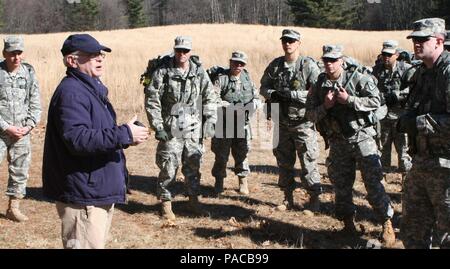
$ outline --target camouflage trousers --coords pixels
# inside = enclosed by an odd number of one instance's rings
[[[29,175],[28,174],[30,164],[31,160],[31,151],[30,134],[21,139],[17,141],[12,141],[10,137],[3,134],[2,133],[0,141],[0,160],[4,159],[6,153],[7,153],[8,169],[9,174],[6,195],[15,197],[19,198],[23,198],[26,194],[26,187]]]
[[[391,165],[391,160],[392,144],[394,144],[396,151],[398,155],[398,167],[400,172],[406,172],[410,170],[412,165],[411,158],[408,154],[408,143],[407,134],[397,132],[396,128],[397,120],[387,119],[381,120],[381,139],[382,151],[381,160],[383,168],[389,168]]]
[[[441,248],[450,248],[450,170],[445,168],[425,169],[417,167],[415,162],[413,167],[406,177],[403,188],[402,205],[402,215],[401,232],[403,243],[406,248],[422,248],[420,249],[430,248],[432,233],[438,236],[437,240]]]
[[[185,178],[188,194],[190,196],[197,196],[200,183],[200,168],[203,152],[203,146],[199,139],[187,138],[174,138],[166,142],[159,142],[156,155],[156,163],[160,169],[157,187],[157,197],[163,201],[171,201],[172,199],[171,193],[168,188],[169,184],[175,180],[179,166],[182,165],[182,172]]]
[[[360,168],[363,181],[368,194],[367,198],[370,204],[374,209],[380,220],[385,220],[393,217],[393,209],[390,203],[390,199],[386,193],[382,182],[383,176],[381,164],[377,146],[375,141],[372,137],[358,143],[349,143],[346,139],[334,138],[330,140],[330,151],[327,161],[329,177],[334,186],[335,192],[335,213],[337,218],[341,220],[347,217],[353,217],[355,213],[355,206],[353,202],[353,187],[356,175],[356,163],[358,162]]]
[[[312,127],[302,128],[292,128],[281,125],[279,127],[279,139],[278,144],[273,151],[277,161],[278,166],[280,170],[279,175],[279,180],[278,185],[283,189],[291,189],[295,188],[295,170],[294,168],[296,161],[297,154],[300,161],[302,169],[301,180],[307,187],[310,194],[316,194],[321,191],[321,177],[317,167],[317,160],[319,156],[319,150],[317,140],[317,133]]]
[[[214,165],[212,169],[212,175],[217,178],[225,178],[227,174],[226,173],[226,166],[229,158],[230,150],[235,162],[234,173],[239,177],[245,177],[250,174],[250,170],[247,157],[250,149],[250,140],[243,138],[213,138],[211,144],[211,149],[215,155],[215,160]]]

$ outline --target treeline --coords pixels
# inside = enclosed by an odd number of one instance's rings
[[[410,29],[413,21],[427,17],[440,17],[446,19],[448,27],[450,24],[450,0],[332,0],[287,0],[287,4],[291,7],[295,24],[303,26],[327,28],[353,29],[360,30],[399,30]]]
[[[68,31],[99,30],[121,29],[176,24],[203,23],[233,23],[279,25],[285,25],[292,24],[293,20],[289,6],[284,1],[272,0],[77,0],[0,0],[0,21],[1,31],[5,33],[42,33]]]
[[[366,30],[391,30],[410,29],[412,21],[425,17],[443,17],[450,23],[450,0],[289,0],[112,0],[0,0],[0,28],[2,33],[40,33],[72,31],[123,29],[140,27],[179,24],[200,23],[234,23],[276,25],[290,25],[295,24],[300,26]]]

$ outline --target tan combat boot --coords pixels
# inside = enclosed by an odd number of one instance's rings
[[[7,209],[6,218],[18,222],[23,222],[28,220],[28,217],[21,212],[20,209],[20,199],[15,197],[10,197],[9,202],[8,211]]]
[[[243,177],[239,177],[239,192],[244,195],[248,195],[249,193],[248,185],[248,181],[247,178]]]
[[[383,223],[382,237],[383,241],[384,242],[386,247],[390,247],[394,246],[396,241],[395,234],[392,224],[391,220],[389,219]]]
[[[173,221],[177,218],[176,217],[172,210],[172,206],[171,201],[162,201],[162,205],[161,210],[162,216],[163,218],[168,220]]]

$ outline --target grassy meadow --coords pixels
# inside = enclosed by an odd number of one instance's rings
[[[321,153],[318,162],[319,171],[323,176],[324,192],[321,196],[321,213],[315,213],[298,210],[279,212],[274,208],[283,201],[283,195],[277,185],[278,169],[270,147],[266,148],[255,146],[264,139],[253,139],[249,160],[252,172],[249,178],[250,196],[242,197],[236,191],[238,180],[229,168],[225,184],[225,196],[218,200],[213,193],[214,179],[211,175],[214,157],[210,150],[210,140],[205,141],[205,153],[201,170],[201,201],[205,209],[210,213],[208,217],[196,217],[186,213],[187,201],[182,177],[178,177],[173,186],[174,201],[173,206],[177,219],[176,225],[167,225],[159,216],[159,202],[156,196],[157,177],[159,170],[155,163],[156,142],[152,135],[150,140],[137,147],[131,147],[126,150],[128,168],[131,174],[130,187],[132,191],[127,205],[117,205],[107,248],[210,248],[227,249],[240,248],[259,249],[274,248],[278,249],[295,248],[365,248],[381,234],[381,228],[366,198],[366,192],[358,171],[355,185],[354,200],[358,212],[356,218],[361,235],[355,238],[340,234],[343,224],[334,218],[334,190],[326,174],[325,158],[327,154],[321,141]],[[279,38],[284,27],[226,24],[222,25],[186,25],[100,32],[89,32],[102,43],[113,50],[107,57],[105,75],[102,79],[110,91],[109,97],[118,113],[119,122],[125,122],[134,114],[138,114],[140,119],[148,125],[143,106],[144,100],[143,87],[139,83],[139,79],[146,67],[148,59],[171,50],[176,35],[189,35],[193,37],[193,53],[199,55],[205,66],[226,65],[233,50],[243,50],[249,55],[248,69],[257,85],[266,66],[274,58],[283,54]],[[43,144],[48,105],[53,92],[65,73],[60,49],[69,32],[56,34],[25,35],[26,60],[35,67],[40,84],[43,110],[41,126],[32,131],[32,160],[26,198],[23,202],[23,210],[31,219],[26,223],[14,223],[6,219],[4,214],[8,203],[6,195],[0,195],[0,248],[61,248],[60,224],[54,204],[43,198],[41,172]],[[323,44],[344,44],[346,54],[360,60],[367,65],[372,65],[385,39],[397,39],[404,49],[411,49],[411,44],[406,38],[408,32],[367,32],[315,29],[294,27],[302,34],[301,53],[319,59]],[[386,176],[385,187],[392,200],[396,214],[393,221],[398,235],[401,210],[401,175],[393,173]],[[0,164],[0,184],[2,192],[6,190],[8,174],[5,160]],[[308,201],[308,195],[303,188],[298,188],[293,195],[300,208]],[[299,182],[300,169],[295,180]],[[229,167],[234,164],[230,157]]]
[[[98,32],[88,32],[105,45],[113,49],[112,53],[106,57],[106,70],[103,80],[110,90],[110,98],[116,109],[123,112],[120,116],[129,116],[134,113],[143,113],[143,89],[139,82],[139,78],[145,69],[148,59],[170,51],[173,46],[173,40],[178,35],[189,35],[193,37],[193,54],[199,55],[206,68],[215,65],[227,66],[232,51],[241,50],[249,54],[249,62],[247,67],[257,85],[265,68],[272,59],[282,54],[281,44],[279,40],[283,27],[248,25],[221,24],[205,25],[186,25],[144,28],[132,30],[122,30]],[[379,52],[383,41],[389,39],[397,39],[403,48],[411,49],[411,44],[406,38],[408,32],[368,32],[318,29],[293,27],[302,34],[301,54],[320,59],[322,44],[344,44],[346,54],[355,58],[367,65],[371,65]],[[65,69],[63,65],[60,50],[64,41],[70,33],[56,33],[58,34],[25,35],[26,60],[35,67],[41,87],[42,101],[45,119],[47,106],[54,90],[63,76]]]

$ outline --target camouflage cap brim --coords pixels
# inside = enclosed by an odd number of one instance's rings
[[[283,35],[280,39],[288,38],[293,39],[298,41],[299,40],[300,40],[298,36],[293,34],[287,34]]]
[[[23,53],[24,49],[22,46],[9,46],[11,47],[5,48],[6,53],[7,52],[22,51]]]
[[[325,58],[338,59],[343,57],[343,54],[341,53],[336,53],[331,52],[323,54],[322,58]]]
[[[420,38],[429,37],[435,37],[438,35],[442,34],[446,35],[445,24],[445,20],[441,18],[426,18],[414,22],[413,25],[413,32],[406,38],[410,39],[416,37],[422,37]]]
[[[247,61],[246,61],[241,58],[234,58],[234,57],[230,59],[231,61],[240,62],[246,64],[247,64]]]
[[[382,52],[383,53],[396,54],[397,52],[397,50],[395,49],[389,48],[385,48],[387,49],[383,49]]]
[[[191,50],[192,48],[190,46],[186,45],[178,45],[174,46],[174,49],[184,49]]]
[[[282,32],[281,40],[283,39],[287,39],[287,38],[299,41],[301,38],[301,34],[298,32],[292,29],[284,29]]]
[[[430,37],[434,36],[434,33],[424,30],[426,31],[415,31],[408,36],[407,39],[410,39],[416,37]]]

